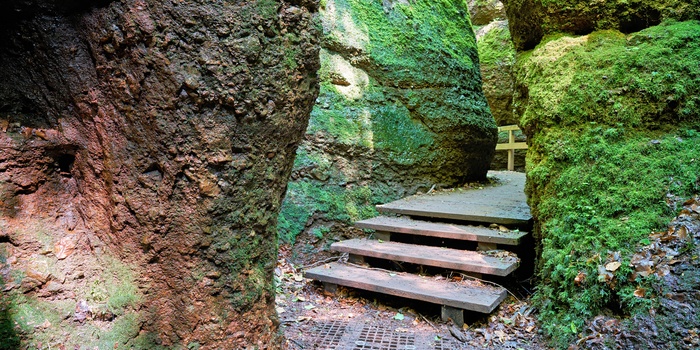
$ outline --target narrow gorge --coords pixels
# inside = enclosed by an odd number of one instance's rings
[[[417,312],[413,323],[400,324],[403,333],[420,323],[455,336],[455,347],[584,348],[692,348],[700,346],[700,260],[700,0],[439,0],[163,0],[5,0],[0,15],[0,315],[0,349],[296,349],[293,339],[285,339],[284,327],[309,321],[280,307],[279,299],[305,300],[302,295],[284,295],[284,278],[318,303],[349,299],[322,293],[320,285],[302,277],[302,268],[344,258],[328,249],[333,242],[368,234],[351,224],[378,214],[375,206],[411,195],[455,188],[477,190],[488,183],[487,171],[505,169],[505,153],[494,149],[506,136],[496,127],[519,124],[518,140],[528,142],[529,150],[516,153],[516,170],[527,174],[525,190],[533,219],[534,275],[499,281],[519,295],[493,314],[472,321],[482,326],[455,330]],[[353,294],[350,300],[377,315],[389,308],[399,323],[413,306],[398,309]],[[527,338],[508,337],[526,319]],[[501,315],[516,304],[522,312],[511,319]],[[501,333],[488,333],[494,324]]]

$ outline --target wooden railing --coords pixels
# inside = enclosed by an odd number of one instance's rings
[[[515,138],[514,131],[518,131],[521,129],[516,125],[510,125],[506,126],[498,127],[498,132],[508,131],[508,143],[496,144],[496,151],[503,150],[508,150],[508,162],[507,167],[509,171],[514,171],[514,162],[515,150],[520,149],[527,149],[528,147],[526,142],[515,142]]]

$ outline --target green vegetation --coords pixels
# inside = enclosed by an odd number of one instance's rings
[[[7,293],[3,292],[0,296],[0,350],[11,350],[20,348],[20,339],[14,328],[14,323],[12,317],[12,306],[11,299]],[[4,267],[6,263],[7,254],[4,246],[0,246],[0,267]],[[0,290],[4,290],[5,286],[5,279],[1,273],[0,275]]]
[[[370,187],[362,186],[349,189],[327,186],[322,186],[317,183],[306,182],[290,182],[286,199],[282,206],[278,228],[280,238],[285,242],[293,243],[297,235],[304,230],[309,219],[315,214],[323,214],[326,220],[337,221],[348,224],[354,221],[371,217],[376,215],[375,205],[387,200],[382,195],[374,193]],[[318,234],[328,233],[320,228]]]
[[[324,42],[339,42],[343,45],[358,47],[366,52],[375,65],[383,68],[375,72],[378,79],[391,85],[422,85],[426,84],[455,85],[453,77],[461,76],[467,79],[459,83],[474,87],[479,84],[478,74],[464,74],[478,72],[476,46],[474,35],[465,35],[471,26],[465,1],[441,0],[437,1],[419,0],[408,3],[393,2],[391,11],[386,11],[381,2],[375,2],[359,0],[329,0],[325,7],[324,22],[330,24],[329,30],[324,31]],[[345,20],[349,14],[351,21]]]
[[[648,29],[628,37],[614,31],[604,31],[578,38],[556,37],[544,42],[533,52],[522,55],[525,70],[521,73],[530,90],[532,102],[521,120],[526,125],[536,123],[541,127],[553,125],[564,127],[589,122],[613,125],[620,123],[628,127],[658,128],[669,123],[697,122],[700,103],[700,68],[696,63],[700,58],[700,24],[694,20],[690,22],[670,23]]]
[[[88,302],[101,305],[108,311],[115,315],[122,315],[130,307],[134,306],[140,299],[140,295],[136,283],[135,277],[131,268],[118,260],[107,255],[104,262],[105,270],[100,277],[88,284],[88,289],[85,294]]]
[[[652,231],[663,230],[677,213],[665,203],[667,196],[687,197],[700,192],[700,113],[698,109],[700,90],[700,22],[668,22],[628,36],[612,31],[596,32],[584,37],[555,36],[543,41],[534,51],[520,54],[518,62],[519,82],[527,86],[529,93],[528,103],[519,105],[524,111],[521,122],[529,130],[528,173],[527,189],[532,210],[540,225],[537,234],[541,240],[540,283],[536,299],[540,307],[544,331],[555,340],[557,346],[564,346],[581,330],[585,322],[607,308],[626,314],[645,312],[657,302],[654,294],[641,299],[632,294],[638,285],[650,285],[651,280],[630,280],[629,261],[636,248],[644,242]],[[610,261],[618,261],[622,264],[611,281],[598,273]]]
[[[497,26],[480,38],[478,42],[478,48],[479,58],[481,66],[495,66],[512,65],[515,61],[515,50],[512,43],[509,30],[507,26]]]
[[[646,311],[653,301],[635,297],[632,293],[638,284],[651,281],[629,281],[629,260],[637,247],[653,231],[663,230],[676,214],[664,201],[667,193],[682,197],[687,197],[699,192],[700,156],[700,133],[692,129],[667,134],[639,132],[622,128],[594,126],[577,131],[548,130],[547,135],[540,138],[538,146],[548,149],[546,158],[537,164],[529,164],[529,190],[537,194],[536,213],[541,223],[542,251],[540,275],[543,281],[537,293],[546,331],[558,340],[567,340],[572,334],[566,331],[573,323],[579,331],[585,321],[598,314],[603,307],[622,308],[626,313],[633,312],[637,306],[647,306],[639,311]],[[609,255],[620,254],[622,267],[614,273],[615,278],[612,282],[600,281],[598,268],[611,261]],[[573,280],[581,273],[586,275],[585,282],[578,285]]]

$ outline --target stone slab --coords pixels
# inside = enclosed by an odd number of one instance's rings
[[[390,273],[383,271],[361,268],[338,263],[331,263],[306,271],[305,277],[329,283],[422,301],[483,313],[491,313],[507,295],[507,291],[502,288],[483,286],[474,287],[448,281],[402,273]]]

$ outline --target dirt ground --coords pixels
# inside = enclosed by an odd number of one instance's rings
[[[392,350],[411,349],[469,349],[478,348],[501,349],[539,349],[544,348],[535,319],[536,310],[530,305],[528,300],[511,295],[490,315],[465,313],[465,324],[462,328],[440,320],[440,306],[340,287],[334,295],[326,291],[321,284],[303,277],[303,270],[330,262],[326,254],[317,254],[305,266],[296,266],[291,262],[292,250],[288,247],[281,247],[275,277],[278,282],[276,304],[287,349],[354,349]]]

